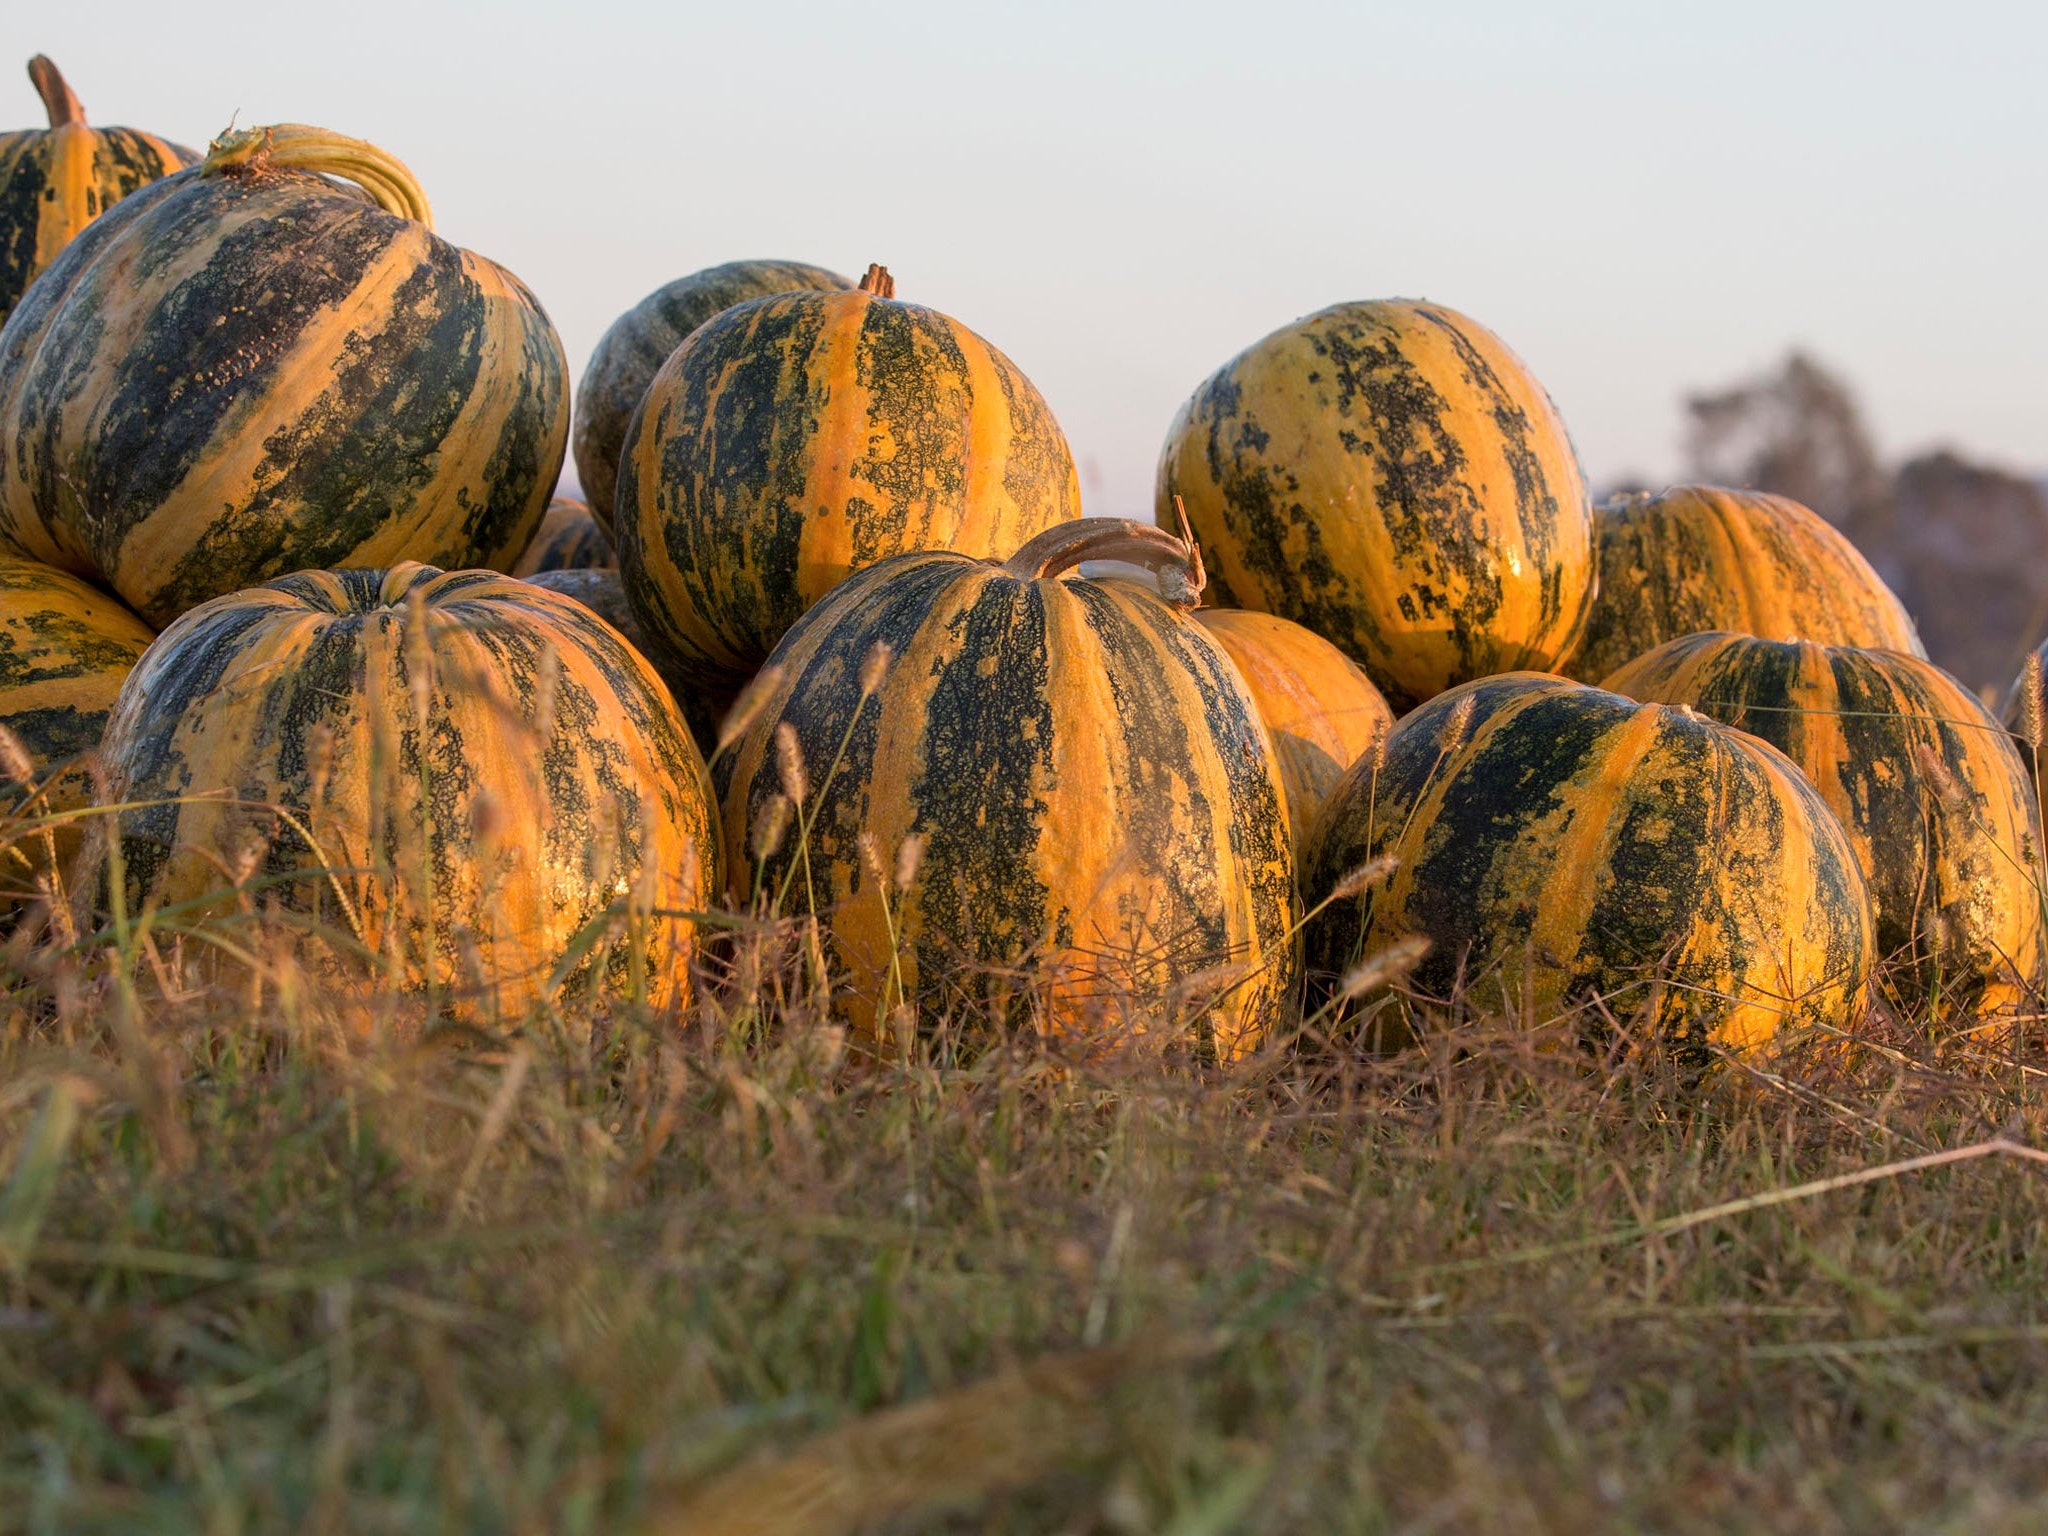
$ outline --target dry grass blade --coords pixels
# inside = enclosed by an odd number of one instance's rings
[[[963,1388],[874,1414],[819,1436],[788,1454],[755,1459],[716,1476],[655,1511],[640,1527],[645,1536],[835,1536],[888,1527],[881,1524],[972,1507],[1107,1455],[1115,1440],[1114,1404],[1118,1388],[1186,1351],[1127,1344],[1041,1359]]]
[[[1669,1236],[1728,1218],[1987,1157],[2004,1157],[2048,1168],[2048,1153],[1999,1136],[1967,1145],[1759,1193],[1660,1219],[1560,1243],[1541,1245],[1498,1256],[1423,1266],[1413,1273],[1435,1275],[1549,1261],[1578,1251]]]

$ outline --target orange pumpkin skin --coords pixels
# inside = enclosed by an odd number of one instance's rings
[[[557,991],[603,1001],[638,994],[657,1007],[688,998],[697,914],[720,885],[718,824],[702,760],[650,664],[584,606],[533,585],[490,571],[447,572],[409,562],[387,571],[304,572],[202,604],[166,630],[122,686],[101,747],[116,804],[129,912],[178,907],[180,922],[270,899],[307,920],[323,970],[408,994],[446,997],[467,1016],[516,1021]]]
[[[535,536],[510,573],[522,578],[553,570],[616,568],[616,555],[610,539],[586,502],[573,497],[557,497],[551,500]]]
[[[1329,792],[1351,763],[1370,750],[1394,722],[1391,709],[1367,675],[1335,646],[1301,626],[1273,615],[1242,609],[1200,609],[1194,616],[1233,661],[1248,687],[1278,763],[1294,845],[1299,848]]]
[[[1718,487],[1681,485],[1654,495],[1627,496],[1603,504],[1595,513],[1600,585],[1583,641],[1562,670],[1575,679],[1595,683],[1662,643],[1691,634],[1722,630],[1772,640],[1895,650],[1926,657],[1906,609],[1852,544],[1820,516],[1788,497]]]
[[[2033,786],[2007,732],[1962,685],[1928,662],[1897,652],[1760,640],[1748,635],[1706,633],[1668,642],[1620,669],[1602,686],[1634,699],[1686,706],[1766,741],[1793,759],[1848,831],[1871,891],[1879,957],[1903,963],[1899,1001],[1946,1019],[2011,1010],[2038,988],[2044,965],[2039,816]]]
[[[1398,712],[1474,676],[1557,665],[1578,641],[1593,592],[1591,510],[1575,451],[1548,395],[1499,337],[1443,305],[1394,300],[1338,305],[1276,331],[1233,359],[1199,387],[1171,425],[1158,470],[1156,515],[1161,527],[1178,528],[1177,495],[1201,544],[1218,603],[1275,613],[1310,628],[1357,660]]]
[[[1792,1028],[1853,1029],[1862,1016],[1874,954],[1869,894],[1846,833],[1794,764],[1760,740],[1680,708],[1641,703],[1551,675],[1518,672],[1463,685],[1404,717],[1389,734],[1383,756],[1354,763],[1325,804],[1302,863],[1306,958],[1312,987],[1334,987],[1350,966],[1397,940],[1421,937],[1433,946],[1412,979],[1431,998],[1468,990],[1477,1006],[1544,1023],[1599,999],[1618,1018],[1638,1017],[1681,1059],[1705,1066],[1717,1049],[1747,1051]],[[1356,868],[1383,855],[1397,862],[1382,883],[1313,911]],[[1382,1046],[1404,1044],[1406,1031],[1375,1018]]]

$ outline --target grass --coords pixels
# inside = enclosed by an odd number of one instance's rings
[[[416,1032],[279,970],[260,995],[180,985],[145,952],[64,962],[14,944],[0,1044],[0,1531],[1070,1532],[2039,1530],[2048,1501],[2048,1167],[2008,1148],[2048,1147],[2036,1059],[1944,1048],[1881,1014],[1871,1047],[1687,1079],[1646,1051],[1594,1063],[1494,1019],[1447,1018],[1423,1048],[1386,1060],[1275,1055],[1229,1070],[1016,1038],[972,1056],[939,1039],[886,1063],[852,1050],[804,979],[805,934],[790,922],[746,929],[688,1016],[541,1017],[518,1033]],[[1985,1155],[1917,1168],[1911,1160],[1990,1142]]]

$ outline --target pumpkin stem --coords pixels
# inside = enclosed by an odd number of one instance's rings
[[[875,263],[870,263],[865,274],[858,284],[859,291],[868,292],[882,299],[893,299],[895,295],[895,280],[886,267]]]
[[[1200,554],[1191,537],[1179,537],[1155,525],[1121,518],[1098,517],[1077,519],[1055,525],[1026,543],[1002,568],[1019,579],[1049,579],[1086,563],[1108,563],[1138,567],[1154,576],[1161,597],[1185,609],[1198,607],[1206,579]]]
[[[50,129],[72,125],[85,126],[87,120],[82,104],[52,60],[38,53],[28,63],[28,74],[46,108]]]
[[[305,124],[281,124],[223,133],[211,143],[201,167],[201,175],[240,174],[278,167],[336,176],[357,183],[386,211],[431,227],[431,211],[424,191],[404,164],[373,144]]]

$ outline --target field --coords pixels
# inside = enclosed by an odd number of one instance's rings
[[[1014,1037],[972,1049],[940,1029],[899,1060],[868,1057],[828,1023],[800,925],[739,922],[693,1012],[426,1030],[386,1001],[350,1001],[298,971],[251,916],[223,937],[273,957],[240,989],[200,985],[148,931],[117,925],[66,954],[13,943],[0,1077],[0,1529],[27,1531],[1089,1532],[2039,1530],[2048,1488],[2048,1162],[2039,1066],[2022,1043],[1959,1045],[1880,1012],[1864,1049],[1810,1042],[1799,1056],[1686,1078],[1620,1031],[1604,1059],[1560,1044],[1574,1027],[1445,1014],[1426,1048],[1382,1062],[1298,1043],[1233,1069]]]

